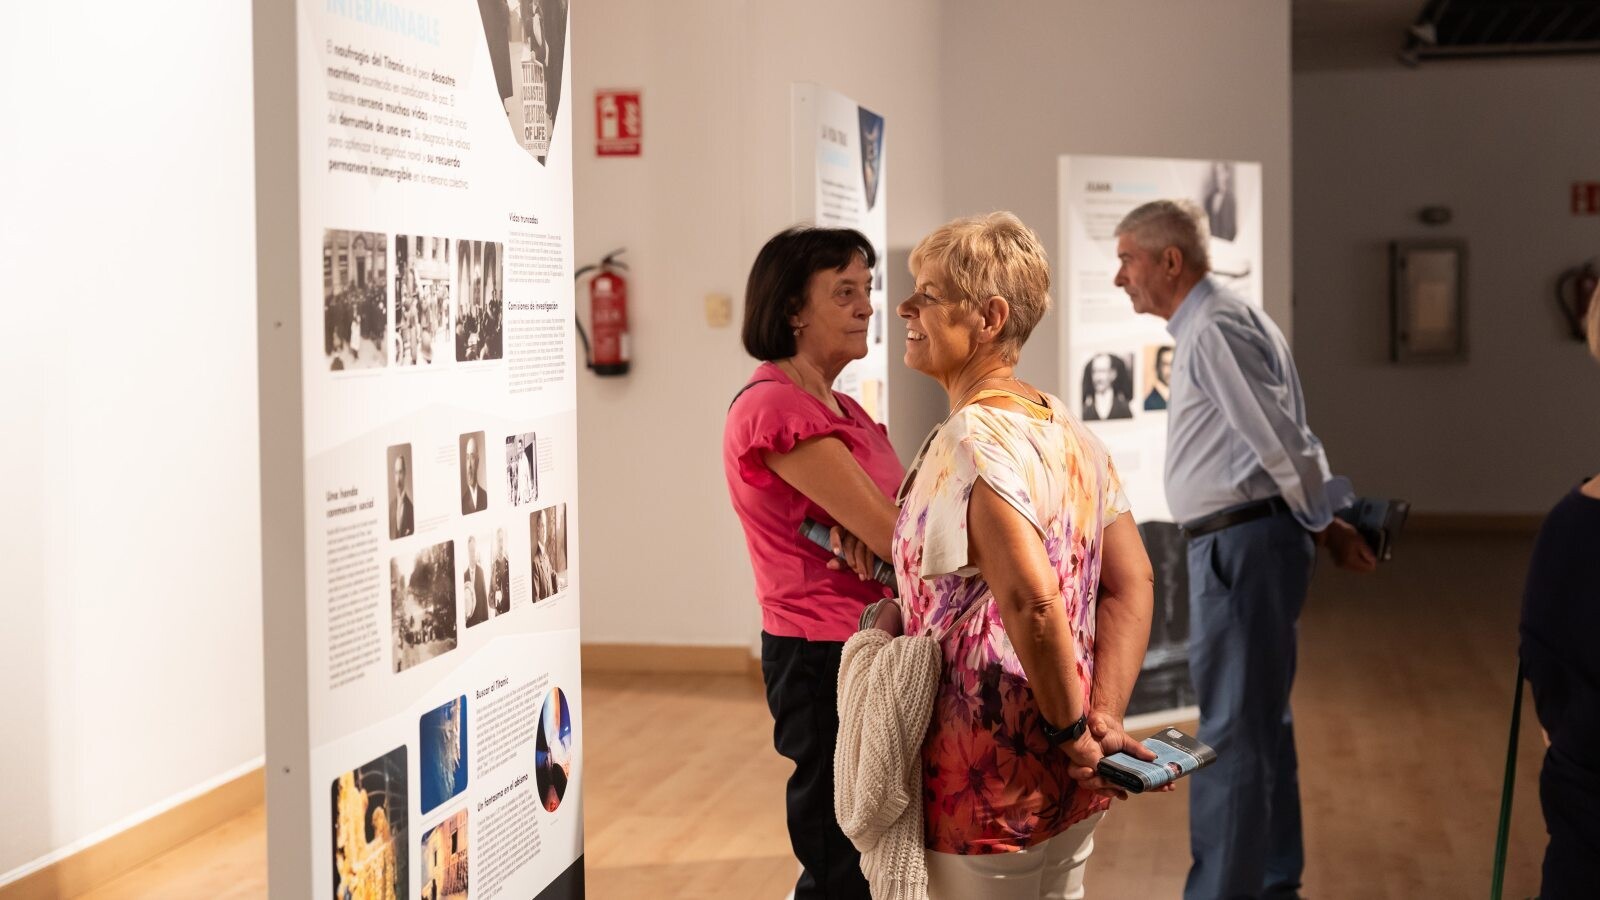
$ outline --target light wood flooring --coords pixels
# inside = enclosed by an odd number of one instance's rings
[[[1366,579],[1323,567],[1302,620],[1300,674],[1295,695],[1308,860],[1305,893],[1316,900],[1483,897],[1488,891],[1515,662],[1517,612],[1530,538],[1440,537],[1406,540],[1395,563]],[[586,849],[589,896],[596,898],[676,898],[753,900],[784,898],[796,874],[783,825],[782,794],[787,765],[770,747],[770,724],[758,679],[735,676],[599,674],[585,680]],[[1100,829],[1088,873],[1089,896],[1108,898],[1178,898],[1188,862],[1186,798],[1182,792],[1119,803]],[[265,894],[264,812],[258,808],[90,894],[91,899],[260,897]],[[1544,837],[1535,790],[1542,743],[1528,704],[1522,732],[1506,898],[1536,894]]]

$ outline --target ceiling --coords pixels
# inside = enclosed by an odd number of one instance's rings
[[[1292,31],[1293,63],[1296,70],[1397,65],[1396,55],[1405,42],[1406,31],[1424,4],[1424,0],[1292,0]]]
[[[1294,65],[1297,70],[1401,65],[1402,51],[1414,62],[1428,64],[1436,59],[1573,52],[1600,53],[1600,0],[1293,0],[1292,17]],[[1412,34],[1412,25],[1432,25]]]

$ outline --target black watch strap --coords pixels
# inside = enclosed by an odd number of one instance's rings
[[[1048,740],[1055,745],[1071,742],[1076,740],[1086,732],[1088,727],[1087,713],[1081,715],[1076,721],[1065,727],[1059,728],[1053,725],[1041,715],[1040,720],[1044,732]]]

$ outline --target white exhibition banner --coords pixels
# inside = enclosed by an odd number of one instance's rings
[[[270,893],[273,898],[581,898],[583,796],[573,270],[572,124],[567,0],[375,3],[356,0],[256,1],[257,108]]]
[[[834,389],[855,398],[875,421],[887,425],[889,352],[886,340],[890,311],[886,294],[887,239],[885,141],[885,118],[837,92],[808,82],[791,85],[793,220],[825,227],[852,228],[865,234],[878,257],[873,274],[873,314],[869,328],[867,357],[849,363],[836,380]]]
[[[1163,485],[1172,340],[1162,319],[1133,313],[1127,294],[1114,284],[1118,266],[1115,229],[1125,215],[1141,204],[1158,199],[1189,199],[1206,211],[1210,220],[1212,277],[1254,305],[1262,305],[1262,178],[1258,162],[1066,155],[1059,158],[1059,232],[1061,241],[1057,279],[1063,306],[1060,384],[1066,398],[1106,445],[1116,465],[1156,569],[1157,595],[1150,647],[1128,714],[1168,716],[1195,703],[1187,672],[1188,603],[1185,546],[1171,520]]]

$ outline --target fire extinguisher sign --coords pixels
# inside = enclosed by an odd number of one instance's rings
[[[642,147],[642,110],[639,90],[618,90],[602,89],[596,91],[596,116],[597,156],[640,156]]]

